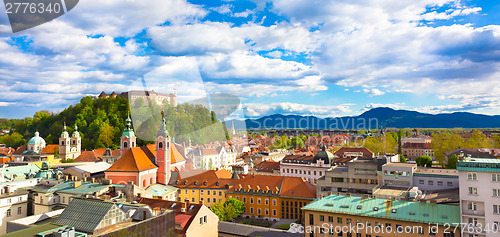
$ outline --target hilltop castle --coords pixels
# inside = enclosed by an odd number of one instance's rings
[[[119,94],[113,91],[111,94],[108,94],[103,91],[98,95],[98,98],[106,98],[110,97],[114,98],[118,96],[129,99],[130,104],[134,104],[135,100],[139,98],[143,99],[146,106],[148,101],[155,101],[158,105],[162,105],[165,100],[172,106],[177,106],[177,90],[174,88],[173,93],[169,94],[155,92],[154,90],[148,91],[136,91],[138,90],[133,91],[123,92]]]

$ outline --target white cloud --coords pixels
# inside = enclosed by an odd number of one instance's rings
[[[232,9],[231,11],[232,5],[228,4],[224,4],[224,5],[217,7],[213,7],[209,9],[212,10],[221,14],[225,14],[232,13]]]
[[[363,91],[365,94],[369,94],[371,96],[379,96],[384,94],[386,93],[378,89],[374,88],[372,89],[363,89]]]

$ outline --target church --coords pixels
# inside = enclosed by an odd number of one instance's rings
[[[126,127],[121,136],[121,156],[112,166],[105,171],[105,179],[109,179],[116,184],[126,184],[129,180],[141,188],[146,188],[151,185],[158,183],[167,185],[170,179],[172,170],[179,168],[185,164],[184,156],[179,151],[179,147],[172,142],[166,127],[166,120],[162,118],[161,127],[157,133],[155,144],[140,147],[136,147],[136,137],[131,125],[131,121],[129,117],[126,121]]]

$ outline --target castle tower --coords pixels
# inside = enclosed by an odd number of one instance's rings
[[[66,124],[64,123],[63,131],[59,139],[59,149],[58,147],[59,157],[61,159],[65,159],[70,158],[69,156],[71,152],[71,141],[68,133],[66,128]]]
[[[81,139],[80,134],[77,129],[78,129],[76,123],[74,129],[74,132],[72,133],[71,142],[71,157],[68,157],[73,159],[77,157],[81,154]]]
[[[171,174],[171,152],[172,146],[168,132],[166,128],[166,120],[162,117],[162,123],[160,129],[157,134],[156,142],[155,147],[156,152],[155,153],[155,162],[158,167],[157,178],[157,183],[168,184]]]
[[[136,137],[134,132],[131,126],[131,121],[130,116],[129,116],[126,121],[126,127],[122,134],[121,139],[121,147],[120,154],[123,155],[126,151],[132,147],[136,147]]]

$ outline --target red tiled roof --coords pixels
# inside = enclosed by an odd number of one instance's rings
[[[212,170],[208,170],[205,172],[186,178],[178,180],[175,186],[179,188],[225,188],[226,184],[230,185],[236,181],[231,179],[232,176],[231,173],[224,169],[217,170],[219,171]]]
[[[241,179],[237,182],[228,191],[230,192],[235,191],[240,188],[246,189],[259,190],[257,189],[275,191],[279,190],[279,195],[282,196],[300,198],[316,198],[316,188],[311,184],[300,177],[269,176],[267,175],[243,175]]]
[[[139,147],[133,147],[129,149],[109,168],[105,171],[130,171],[137,172],[146,170],[156,168],[157,166],[153,164],[149,158],[145,153],[144,150]]]
[[[411,149],[432,149],[431,144],[432,143],[415,143],[407,142],[409,143],[405,143],[402,148]]]
[[[362,147],[361,148],[355,147],[343,147],[338,150],[339,151],[334,152],[334,156],[335,155],[339,157],[343,157],[344,155],[344,153],[349,152],[349,153],[354,152],[361,152],[363,153],[363,157],[370,158],[372,158],[374,154],[373,152],[366,148]]]
[[[102,160],[101,156],[99,156],[99,154],[93,151],[85,151],[81,153],[82,154],[73,160],[76,162],[94,162]]]
[[[268,160],[261,162],[254,167],[254,168],[256,171],[265,172],[272,172],[275,170],[279,170],[280,168],[280,163],[272,160]]]
[[[15,150],[12,154],[21,154],[28,148],[26,147],[28,146],[24,145],[20,147]]]
[[[58,151],[58,146],[60,145],[56,144],[48,144],[50,145],[46,145],[46,147],[42,149],[42,154],[54,154],[57,149]]]

